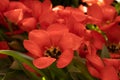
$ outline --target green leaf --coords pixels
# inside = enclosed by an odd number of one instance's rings
[[[102,49],[102,51],[100,57],[105,58],[110,58],[110,54],[106,46],[104,45]]]
[[[16,51],[8,50],[0,50],[1,55],[2,54],[5,54],[11,56],[17,60],[21,63],[25,63],[32,68],[38,73],[42,75],[40,76],[42,76],[46,78],[44,79],[48,80],[50,79],[44,74],[46,73],[44,73],[40,70],[35,67],[32,63],[33,58],[30,57],[22,53]],[[39,77],[41,78],[43,77]]]
[[[42,78],[40,78],[40,77],[35,74],[37,73],[31,72],[30,71],[25,69],[23,65],[18,61],[19,66],[20,66],[25,73],[30,79],[31,80],[42,80]]]

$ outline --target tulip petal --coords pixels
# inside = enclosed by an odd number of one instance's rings
[[[64,25],[60,24],[53,24],[49,26],[47,30],[49,33],[50,38],[53,45],[55,46],[59,45],[59,41],[60,41],[64,34],[64,33],[68,32],[68,28]]]
[[[110,59],[104,58],[103,60],[105,64],[105,65],[110,66],[112,66],[116,68],[116,69],[120,69],[119,68],[120,63],[119,65],[120,61],[119,59]]]
[[[16,23],[16,24],[23,19],[23,10],[21,9],[13,9],[15,10],[11,10],[4,13],[4,16],[8,18],[8,20],[10,20],[12,22]]]
[[[114,67],[110,66],[106,66],[103,70],[102,68],[101,75],[101,80],[119,80],[119,78],[117,74],[117,72]]]
[[[56,24],[51,24],[47,29],[47,31],[63,31],[68,32],[69,31],[66,25],[62,24],[54,23]]]
[[[112,23],[108,25],[103,27],[103,29],[102,29],[106,34],[109,41],[115,43],[119,43],[120,39],[120,37],[117,36],[120,34],[120,25],[119,27],[118,23]]]
[[[73,51],[71,50],[65,50],[59,57],[58,61],[57,62],[57,67],[59,68],[63,68],[67,66],[72,60],[73,58]]]
[[[86,57],[88,61],[89,61],[92,66],[93,64],[93,67],[97,69],[98,70],[99,70],[103,69],[104,65],[104,64],[101,58],[95,55],[87,55]]]
[[[97,78],[100,78],[100,73],[96,70],[98,69],[95,69],[92,65],[87,62],[87,68],[91,75]]]
[[[102,49],[103,45],[105,44],[105,40],[103,36],[99,33],[95,31],[91,31],[91,35],[93,36],[94,41],[93,42],[94,46],[98,49]]]
[[[24,42],[23,43],[25,48],[32,54],[37,57],[41,57],[42,55],[42,53],[39,46],[34,42],[30,40],[24,40]]]
[[[55,58],[47,57],[40,57],[42,58],[35,59],[33,62],[33,63],[37,68],[42,69],[48,67],[54,62],[57,60]]]
[[[96,4],[92,4],[94,5],[88,7],[88,12],[87,13],[88,15],[101,20],[103,19],[103,16],[102,9],[100,8],[101,7]]]
[[[0,50],[8,50],[9,48],[8,43],[5,41],[0,41]]]
[[[66,33],[62,38],[60,42],[60,46],[63,50],[66,49],[70,49],[77,50],[79,48],[80,44],[81,38],[74,34],[70,33]]]
[[[29,35],[29,39],[37,43],[39,46],[43,47],[47,46],[48,48],[50,44],[51,43],[49,37],[48,33],[46,31],[42,30],[34,30],[30,32]]]
[[[36,18],[38,19],[41,14],[42,9],[41,6],[41,2],[38,0],[25,0],[21,2],[23,3],[29,8],[32,10],[32,15]]]
[[[0,1],[0,11],[4,11],[9,5],[9,0],[2,0],[4,1]]]
[[[27,31],[28,32],[36,28],[36,19],[33,17],[29,17],[31,18],[27,18],[23,19],[20,23],[20,26],[19,26],[23,31]]]
[[[22,9],[24,13],[25,12],[31,12],[31,9],[30,9],[22,3],[17,1],[11,1],[9,4],[9,8],[8,6],[7,10],[20,9]]]
[[[50,39],[53,46],[58,46],[59,45],[59,41],[60,41],[63,35],[63,32],[65,31],[52,31],[50,32],[49,33]]]
[[[102,6],[102,10],[104,15],[104,20],[107,21],[107,20],[111,22],[112,20],[113,22],[113,19],[117,16],[117,12],[115,8],[116,7],[114,7],[110,5],[105,5],[107,6]],[[108,16],[108,14],[109,14],[109,15]]]

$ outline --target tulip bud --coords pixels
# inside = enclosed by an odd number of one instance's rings
[[[23,19],[23,10],[21,9],[13,9],[15,10],[11,10],[4,13],[4,16],[10,21],[16,24]]]
[[[20,26],[19,26],[23,31],[27,31],[28,32],[36,28],[36,23],[37,25],[36,20],[34,17],[29,17],[31,18],[27,18],[23,19],[20,23]]]

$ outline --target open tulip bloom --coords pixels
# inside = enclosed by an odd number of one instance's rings
[[[0,2],[0,80],[58,80],[120,80],[120,22],[120,5],[119,1],[111,0],[64,0],[66,1],[60,0],[4,0]]]

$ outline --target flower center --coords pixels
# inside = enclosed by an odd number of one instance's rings
[[[116,44],[112,43],[114,44],[109,44],[107,47],[109,51],[115,53],[120,52],[120,44]]]
[[[49,56],[53,58],[59,59],[58,58],[61,54],[61,53],[60,49],[55,47],[50,47],[52,48],[49,48],[46,50],[44,55],[48,57]]]

